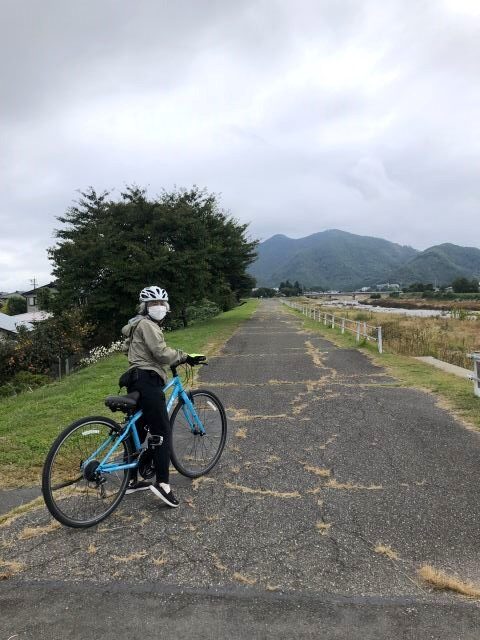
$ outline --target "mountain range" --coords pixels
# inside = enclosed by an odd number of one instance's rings
[[[248,270],[257,279],[257,286],[279,286],[280,282],[287,280],[293,282],[298,280],[304,287],[343,290],[351,290],[387,282],[405,285],[415,282],[429,282],[440,286],[449,284],[457,277],[480,278],[480,249],[460,246],[448,243],[434,246],[422,251],[378,238],[353,234],[338,230],[328,230],[297,239],[278,234],[259,244],[257,259]]]

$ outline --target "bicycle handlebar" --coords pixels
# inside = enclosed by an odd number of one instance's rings
[[[171,370],[173,376],[176,377],[177,375],[177,367],[180,366],[186,363],[183,363],[172,366],[170,366],[170,370]],[[200,362],[196,365],[189,365],[192,366],[208,366],[208,362]]]

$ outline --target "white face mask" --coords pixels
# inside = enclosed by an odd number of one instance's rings
[[[166,315],[167,311],[167,308],[163,305],[157,305],[150,307],[148,310],[148,315],[154,320],[158,322],[159,321],[163,320]]]

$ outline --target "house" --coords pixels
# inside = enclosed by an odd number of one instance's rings
[[[27,301],[27,313],[39,312],[40,308],[38,302],[38,292],[42,290],[48,289],[51,294],[54,295],[58,292],[56,288],[56,282],[52,282],[48,284],[34,289],[29,291],[24,292],[21,294]]]
[[[0,339],[4,339],[13,337],[17,332],[15,321],[13,317],[6,314],[0,312]]]

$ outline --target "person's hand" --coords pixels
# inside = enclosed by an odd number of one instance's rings
[[[207,359],[205,355],[199,354],[190,354],[192,355],[187,355],[186,364],[190,365],[191,366],[196,366],[202,363],[205,363]]]

